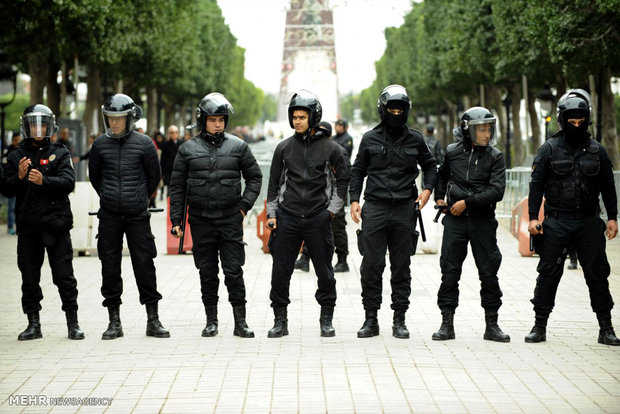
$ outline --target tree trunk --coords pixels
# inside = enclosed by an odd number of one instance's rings
[[[62,81],[60,89],[60,102],[59,117],[67,117],[67,84],[68,80],[67,69],[66,61],[63,59],[61,63],[61,68],[60,66],[61,73],[61,77]]]
[[[616,121],[616,111],[614,99],[614,96],[611,90],[611,71],[609,67],[605,67],[603,70],[601,90],[602,90],[602,144],[607,150],[608,155],[615,169],[620,169],[620,162],[618,141]]]
[[[44,88],[47,81],[48,64],[46,60],[41,58],[38,54],[30,54],[28,60],[29,67],[28,72],[31,78],[30,89],[30,105],[40,104],[44,103],[43,98]]]
[[[97,66],[93,64],[89,64],[87,67],[88,74],[87,79],[87,95],[85,108],[83,118],[83,122],[87,131],[87,135],[104,133],[105,129],[104,126],[99,124],[102,122],[99,111],[99,109],[102,103],[102,93],[100,72]]]
[[[175,103],[173,99],[164,94],[161,95],[164,114],[164,128],[167,132],[167,128],[172,125],[175,125],[176,118]]]
[[[157,101],[157,92],[154,86],[147,86],[147,128],[145,132],[149,135],[154,131],[159,129],[159,125],[157,125],[157,110],[158,106]]]
[[[520,123],[520,110],[522,97],[521,84],[516,82],[511,88],[512,94],[512,99],[511,112],[513,132],[512,137],[512,145],[514,157],[512,159],[512,166],[521,166],[524,161],[524,151],[522,133]]]
[[[47,105],[52,111],[56,116],[60,117],[60,89],[59,85],[57,81],[58,67],[57,63],[51,58],[48,63],[47,80]]]
[[[497,87],[493,87],[489,92],[490,101],[489,104],[490,107],[495,109],[498,115],[498,121],[496,125],[496,133],[497,139],[496,148],[503,148],[505,143],[506,129],[507,118],[505,108],[502,102],[502,93],[501,89]]]
[[[528,93],[528,97],[527,108],[529,113],[531,130],[532,130],[532,137],[530,150],[531,153],[536,154],[537,150],[541,145],[541,132],[538,115],[536,109],[535,105],[536,97],[534,91],[530,88]]]

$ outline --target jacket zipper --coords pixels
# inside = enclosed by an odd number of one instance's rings
[[[305,211],[304,207],[305,201],[306,186],[307,172],[307,152],[309,136],[308,135],[307,139],[308,140],[304,139],[304,168],[302,186],[302,194],[301,205],[302,209],[301,214],[302,217],[305,217]]]

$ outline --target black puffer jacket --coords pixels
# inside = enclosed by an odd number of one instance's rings
[[[180,226],[186,189],[190,216],[213,218],[230,216],[242,210],[247,212],[252,208],[260,192],[262,181],[262,173],[247,143],[232,135],[225,133],[223,139],[210,141],[199,135],[183,143],[179,148],[174,164],[170,186],[170,218],[173,226]],[[245,181],[245,190],[241,192],[241,180],[242,174]]]
[[[435,191],[435,200],[444,199],[450,205],[464,199],[467,207],[465,215],[480,217],[493,217],[496,203],[502,200],[505,189],[505,172],[506,168],[503,153],[493,146],[473,146],[465,145],[462,141],[448,146],[444,159],[439,169],[437,184]]]
[[[120,139],[109,137],[105,134],[97,137],[91,148],[89,159],[89,174],[91,183],[100,197],[100,206],[113,213],[127,215],[138,215],[147,211],[150,197],[154,192],[161,178],[161,173],[156,150],[152,140],[147,136],[134,131],[130,134]]]
[[[26,140],[10,153],[2,177],[2,193],[9,197],[16,196],[16,215],[18,230],[40,224],[47,224],[60,218],[67,230],[72,224],[72,215],[68,195],[74,190],[75,182],[75,177],[70,155],[68,151],[62,144],[54,143],[39,148],[32,145],[30,140]],[[23,180],[19,180],[19,160],[24,157],[29,158],[33,167],[38,169],[43,175],[43,184],[39,186],[28,181],[26,176]]]

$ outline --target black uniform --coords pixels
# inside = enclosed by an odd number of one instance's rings
[[[418,196],[415,180],[419,173],[418,163],[424,173],[424,189],[433,190],[437,176],[436,163],[428,149],[420,132],[403,126],[401,135],[391,137],[383,123],[363,135],[351,174],[350,193],[351,202],[359,202],[365,176],[367,177],[364,195],[365,202],[362,211],[361,251],[363,258],[360,270],[362,287],[362,302],[366,310],[379,310],[382,300],[382,276],[385,266],[386,248],[390,250],[392,298],[392,309],[405,312],[408,308],[411,289],[410,256],[414,254],[415,210],[414,202]]]
[[[537,269],[539,273],[532,301],[537,317],[547,318],[554,307],[557,288],[563,273],[563,267],[569,246],[575,247],[589,289],[591,306],[599,318],[608,317],[614,304],[609,289],[608,278],[610,274],[610,268],[605,251],[605,224],[600,217],[599,197],[601,193],[609,221],[617,219],[617,201],[612,166],[605,149],[588,135],[580,145],[571,148],[561,130],[540,147],[533,164],[530,184],[529,205],[530,220],[537,220],[543,195],[545,199],[545,219],[543,223],[543,234],[535,237],[540,238],[536,250],[540,256],[540,261]]]
[[[212,135],[203,133],[181,144],[176,158],[170,186],[170,217],[173,227],[181,225],[183,205],[186,194],[192,235],[194,262],[200,273],[202,300],[205,306],[217,305],[218,299],[218,252],[220,257],[230,302],[233,307],[246,304],[242,265],[246,262],[243,238],[243,217],[240,210],[247,212],[252,208],[260,192],[262,181],[262,173],[247,143],[232,135],[225,133],[222,139],[217,139]],[[245,189],[241,192],[241,176],[245,181]]]
[[[465,145],[462,141],[448,146],[443,162],[439,169],[437,185],[435,189],[435,200],[445,199],[449,206],[464,199],[467,208],[458,216],[451,215],[448,209],[442,222],[444,229],[440,263],[442,272],[442,281],[438,295],[438,305],[442,312],[454,312],[459,302],[459,293],[458,286],[462,270],[462,266],[467,254],[467,246],[470,242],[481,284],[481,304],[487,314],[496,314],[502,303],[497,273],[501,263],[502,256],[497,245],[496,235],[497,223],[495,216],[495,204],[503,199],[505,188],[505,163],[503,155],[497,148],[490,146]]]
[[[349,178],[349,173],[341,149],[337,143],[321,133],[313,134],[295,134],[277,145],[271,165],[267,202],[267,213],[269,218],[277,217],[277,227],[270,245],[270,250],[273,258],[271,300],[272,308],[286,307],[289,303],[289,286],[294,264],[302,242],[306,242],[318,279],[318,288],[315,295],[317,302],[322,306],[334,306],[336,301],[335,279],[332,264],[334,248],[331,226],[332,216],[338,213],[344,204]],[[335,189],[332,180],[332,171],[335,175]]]
[[[92,145],[89,160],[89,171],[90,181],[100,198],[98,241],[97,245],[98,253],[102,266],[102,285],[101,292],[104,298],[103,306],[107,307],[120,305],[123,288],[123,281],[121,277],[121,262],[124,234],[126,235],[135,278],[137,283],[141,304],[155,304],[163,297],[157,290],[156,273],[153,260],[157,254],[154,238],[150,226],[149,199],[156,189],[161,177],[160,169],[156,150],[152,140],[147,136],[134,131],[121,138],[113,138],[104,134],[98,137]]]
[[[431,153],[435,158],[438,165],[442,163],[445,153],[441,144],[435,137],[434,135],[425,135],[424,139]]]
[[[40,302],[43,298],[40,286],[41,268],[46,250],[51,269],[53,282],[58,288],[64,312],[78,310],[77,298],[78,293],[76,280],[74,276],[72,264],[73,252],[70,235],[73,221],[68,195],[73,191],[75,184],[75,177],[69,151],[60,143],[44,144],[40,147],[35,146],[32,139],[27,139],[9,154],[2,180],[2,190],[5,195],[16,197],[16,219],[18,238],[17,254],[18,258],[18,266],[22,274],[22,307],[25,314],[37,313],[41,308]],[[28,181],[27,176],[21,181],[18,176],[19,162],[22,157],[30,158],[32,167],[38,169],[43,175],[43,184],[40,186]]]
[[[353,140],[351,136],[349,135],[347,131],[345,131],[341,134],[337,134],[334,136],[334,140],[342,147],[344,148],[349,159],[352,157],[353,145]]]

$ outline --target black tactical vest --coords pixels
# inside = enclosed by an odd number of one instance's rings
[[[600,212],[598,197],[600,191],[597,178],[600,171],[599,145],[591,139],[588,145],[571,154],[567,148],[559,145],[558,138],[550,141],[552,152],[549,162],[549,172],[545,187],[546,202],[552,207],[563,210],[578,211],[595,214]]]

